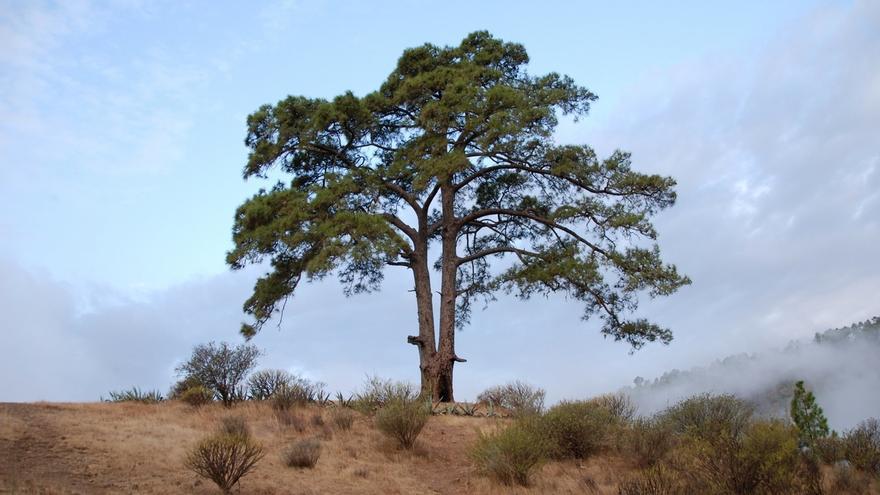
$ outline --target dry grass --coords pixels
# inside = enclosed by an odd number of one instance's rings
[[[510,420],[453,416],[432,416],[413,451],[401,451],[376,430],[369,418],[357,415],[351,428],[323,438],[320,460],[313,469],[291,469],[284,466],[281,454],[293,442],[321,435],[329,425],[317,426],[307,419],[304,432],[280,425],[268,403],[241,403],[228,410],[214,403],[198,410],[174,401],[155,405],[127,403],[111,404],[0,404],[0,493],[91,494],[131,493],[148,494],[219,494],[212,482],[201,480],[182,465],[188,450],[206,435],[215,431],[225,417],[232,415],[244,418],[254,438],[264,446],[267,455],[240,484],[241,494],[268,495],[278,493],[309,494],[451,494],[464,493],[495,494],[588,493],[617,495],[617,483],[633,471],[631,460],[605,455],[582,461],[551,462],[539,469],[528,488],[502,486],[478,473],[467,454],[481,431],[489,433]],[[315,406],[297,410],[306,419],[319,412]]]

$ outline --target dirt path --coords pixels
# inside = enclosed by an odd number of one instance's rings
[[[58,431],[55,417],[62,411],[62,407],[48,404],[0,404],[0,419],[5,423],[4,434],[0,435],[0,491],[15,493],[102,493],[103,491],[89,482],[89,476],[83,462],[83,449],[70,445],[65,436]]]

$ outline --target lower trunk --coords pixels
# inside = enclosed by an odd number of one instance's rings
[[[440,356],[435,356],[435,362],[427,369],[422,368],[422,392],[430,395],[433,402],[454,402],[453,389],[453,368],[454,362],[449,359],[445,365],[436,358]]]

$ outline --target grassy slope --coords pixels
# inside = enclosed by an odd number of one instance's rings
[[[242,404],[230,411],[214,405],[195,411],[177,402],[156,405],[91,403],[87,404],[0,404],[0,493],[32,493],[63,494],[78,493],[215,494],[220,492],[211,482],[201,480],[181,465],[186,450],[204,435],[213,430],[223,416],[231,413],[246,417],[256,438],[265,445],[267,454],[255,471],[241,482],[240,494],[331,494],[584,493],[590,480],[598,484],[599,493],[617,494],[615,482],[630,470],[618,458],[598,458],[582,463],[553,463],[545,466],[529,489],[498,486],[475,472],[466,453],[480,430],[495,428],[500,420],[444,416],[432,417],[413,452],[399,452],[374,429],[368,419],[360,416],[350,432],[331,432],[332,438],[325,439],[322,456],[314,470],[300,470],[283,467],[278,456],[288,441],[327,434],[308,420],[315,414],[329,415],[316,407],[303,410],[308,428],[302,433],[280,426],[266,404]]]

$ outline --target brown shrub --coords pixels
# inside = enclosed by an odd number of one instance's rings
[[[237,435],[217,434],[201,440],[187,455],[184,465],[197,474],[214,482],[225,493],[229,493],[242,477],[248,474],[265,455],[262,446],[248,437]]]
[[[341,408],[335,408],[331,413],[331,421],[336,429],[344,431],[350,430],[353,424],[355,417],[355,413],[349,409],[339,407]]]
[[[676,438],[670,426],[665,422],[652,418],[640,418],[635,420],[622,436],[623,453],[631,457],[636,465],[641,468],[647,468],[653,466],[662,460],[675,446]]]
[[[282,453],[282,460],[285,465],[289,467],[304,468],[312,468],[316,465],[321,453],[321,442],[315,439],[307,439],[298,441],[288,446]]]

